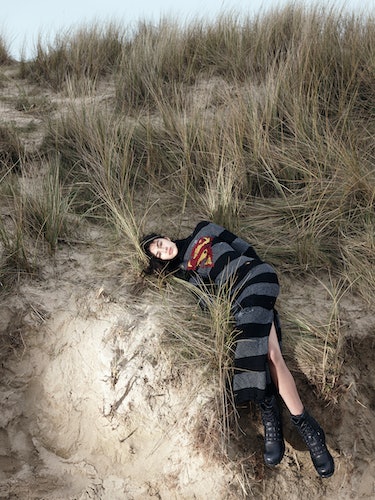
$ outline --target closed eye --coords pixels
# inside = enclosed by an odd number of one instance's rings
[[[162,244],[161,240],[156,240],[156,247],[160,249],[162,245]],[[161,258],[161,254],[160,252],[156,252],[156,258],[160,259]]]
[[[155,253],[154,254],[156,258],[161,259],[162,252],[156,250],[160,249],[159,250],[163,248],[163,240],[161,239],[158,239],[154,240],[155,249]]]
[[[162,243],[161,240],[157,240],[156,243],[157,248],[161,248],[162,247]],[[156,258],[159,259],[160,259],[161,255],[161,253],[159,252],[156,253]]]

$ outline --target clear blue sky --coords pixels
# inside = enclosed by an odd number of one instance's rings
[[[35,43],[40,33],[43,40],[52,41],[56,32],[69,27],[73,27],[96,20],[100,21],[117,20],[127,26],[135,24],[140,19],[157,21],[164,15],[170,15],[184,21],[198,17],[213,19],[220,13],[233,9],[240,13],[250,14],[289,3],[289,0],[60,0],[2,0],[0,27],[0,33],[6,40],[13,57],[19,59],[23,48],[26,58],[32,57],[34,53]],[[341,8],[345,5],[347,9],[374,13],[375,0],[302,0],[298,3],[309,5],[328,4]]]

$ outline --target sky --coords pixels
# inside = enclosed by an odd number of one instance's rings
[[[5,39],[11,54],[15,59],[19,60],[22,53],[27,59],[35,56],[35,45],[40,34],[43,41],[53,42],[55,34],[63,30],[96,21],[101,22],[118,21],[127,26],[135,26],[139,20],[148,20],[156,22],[163,16],[170,16],[183,22],[199,18],[213,20],[221,13],[233,10],[240,15],[252,14],[290,3],[290,0],[64,0],[60,1],[48,0],[1,0],[0,35]],[[375,13],[375,0],[334,0],[330,2],[322,0],[299,0],[298,4],[309,5],[323,4],[329,3],[338,8],[345,8],[352,11],[358,12],[362,11]]]

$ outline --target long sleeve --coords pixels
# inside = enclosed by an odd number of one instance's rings
[[[232,385],[235,400],[237,404],[252,400],[259,402],[274,391],[268,364],[268,338],[274,318],[274,305],[279,292],[278,280],[274,269],[260,259],[251,245],[243,239],[215,223],[204,221],[198,224],[189,238],[178,244],[181,255],[181,268],[186,271],[186,277],[202,308],[209,307],[211,298],[218,286],[229,285],[224,289],[231,301],[231,310],[236,326],[236,336],[234,352],[234,371]]]
[[[259,260],[261,259],[259,257],[252,246],[246,241],[227,230],[224,230],[224,233],[220,236],[224,239],[226,238],[231,239],[230,244],[234,250],[238,251],[241,255]]]
[[[241,269],[244,265],[248,266],[249,262],[262,262],[251,245],[241,238],[235,235],[223,227],[211,222],[203,221],[196,226],[191,236],[184,240],[176,241],[181,255],[181,268],[191,273],[187,280],[192,284],[199,287],[207,283],[213,283],[220,285],[229,280],[231,276],[235,276],[239,277],[248,272],[248,267]]]
[[[227,243],[237,252],[244,256],[255,259],[261,260],[257,254],[254,249],[248,242],[234,234],[225,228],[214,223],[204,222],[196,227],[200,229],[206,225],[214,234],[217,237],[222,241]]]

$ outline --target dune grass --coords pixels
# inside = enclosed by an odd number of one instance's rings
[[[95,81],[112,70],[116,91],[113,108],[88,105],[74,106],[49,124],[44,143],[44,151],[60,157],[62,180],[71,184],[75,207],[79,212],[111,222],[121,236],[130,241],[135,261],[142,259],[137,242],[140,234],[155,224],[147,214],[159,213],[158,219],[178,236],[184,226],[186,231],[200,218],[209,218],[250,239],[261,254],[283,270],[294,273],[329,271],[339,278],[343,278],[368,300],[373,290],[371,267],[372,238],[367,236],[374,221],[374,160],[373,137],[375,125],[372,118],[374,35],[374,19],[346,15],[329,8],[290,5],[255,17],[242,19],[234,15],[223,16],[211,24],[198,20],[184,26],[163,18],[157,26],[143,22],[125,39],[125,30],[112,25],[102,30],[98,25],[64,34],[45,50],[40,43],[37,56],[27,69],[36,79],[57,88],[69,78],[91,78]]]
[[[69,88],[76,89],[79,95],[79,88],[83,91],[94,87],[100,78],[113,73],[121,56],[125,36],[123,28],[113,21],[105,24],[98,23],[80,27],[75,29],[68,29],[58,34],[52,42],[44,43],[41,34],[36,46],[36,56],[30,61],[21,60],[20,76],[32,82],[36,82],[57,91]]]
[[[7,175],[8,170],[20,170],[22,162],[25,156],[25,152],[23,144],[13,125],[0,125],[0,181],[4,175]]]
[[[318,317],[311,318],[306,314],[306,310],[295,311],[285,308],[285,304],[281,304],[281,311],[285,322],[283,326],[284,334],[284,355],[288,358],[291,368],[296,371],[300,371],[306,375],[310,383],[328,400],[334,399],[344,358],[342,350],[344,322],[341,313],[341,300],[352,292],[346,280],[342,278],[336,278],[330,275],[328,279],[320,279],[316,275],[312,277],[316,283],[317,296],[324,299],[315,303],[320,308]],[[307,292],[306,299],[310,300]]]
[[[356,293],[373,308],[375,295],[374,254],[375,147],[374,92],[375,29],[374,16],[354,16],[323,7],[304,7],[293,4],[250,18],[225,14],[210,24],[197,19],[184,27],[166,18],[156,25],[142,21],[131,34],[118,25],[93,26],[63,33],[45,47],[40,39],[34,61],[22,61],[21,76],[69,96],[69,107],[48,121],[40,154],[48,181],[38,205],[29,203],[29,219],[33,213],[36,240],[43,232],[51,251],[56,251],[72,211],[110,227],[127,249],[128,272],[138,275],[144,261],[138,242],[142,233],[157,230],[178,238],[187,234],[201,218],[209,218],[252,242],[260,255],[289,277],[315,276],[326,291],[332,308],[326,318],[303,317],[287,306],[284,312],[301,369],[311,374],[312,382],[327,399],[339,378],[341,336],[340,301],[345,293]],[[209,367],[222,394],[230,368],[231,338],[228,305],[220,295],[206,315],[196,312],[196,305],[190,302],[168,321],[169,342],[187,363]],[[2,253],[17,257],[19,268],[25,265],[23,248],[25,225],[16,224],[14,229],[2,225]],[[18,162],[20,147],[7,128],[1,133],[9,147],[0,149],[3,180]],[[112,101],[95,101],[100,83],[112,79],[115,89]],[[175,283],[163,296],[171,312],[179,303],[170,291],[182,292]],[[222,400],[218,412],[222,422],[226,422],[228,401]],[[166,285],[157,280],[153,283],[160,294]],[[78,102],[77,94],[91,98]]]
[[[35,242],[29,240],[24,223],[24,214],[22,198],[19,182],[11,178],[12,174],[9,170],[8,176],[2,178],[1,186],[1,195],[3,208],[7,208],[0,218],[0,247],[1,251],[0,258],[0,291],[9,293],[19,281],[22,276],[35,274],[37,270],[37,264],[33,258]]]
[[[7,39],[5,35],[1,34],[0,35],[0,65],[3,65],[8,64],[12,62],[12,59],[10,54],[9,45],[7,42]]]
[[[177,278],[162,278],[159,282],[154,280],[150,282],[152,293],[156,300],[161,301],[160,316],[159,320],[165,331],[165,342],[174,351],[174,357],[179,364],[190,370],[194,367],[197,373],[196,387],[204,386],[209,388],[209,400],[215,408],[220,424],[213,429],[206,429],[206,434],[200,431],[201,437],[205,434],[205,441],[210,433],[211,439],[207,446],[209,453],[226,455],[233,425],[236,415],[233,398],[229,388],[232,375],[232,359],[234,351],[235,333],[231,311],[231,304],[228,298],[229,291],[228,286],[224,286],[218,290],[214,297],[208,286],[198,289],[185,281]]]
[[[67,241],[74,231],[73,228],[77,226],[77,217],[72,217],[70,209],[74,201],[74,197],[69,188],[66,188],[60,180],[60,170],[59,163],[56,161],[48,165],[42,178],[39,178],[37,183],[33,184],[26,190],[22,194],[25,230],[29,232],[37,240],[42,239],[47,245],[50,253],[54,254],[57,249],[58,242],[61,240]]]

